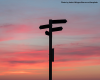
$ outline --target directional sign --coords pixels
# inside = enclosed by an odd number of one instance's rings
[[[64,28],[60,27],[54,27],[56,28],[52,28],[52,32],[56,31],[60,31]],[[47,31],[44,33],[49,36],[49,32]]]
[[[52,48],[52,62],[54,62],[54,48]]]
[[[52,32],[56,31],[60,31],[64,28],[60,27],[54,27],[56,28],[52,28]]]
[[[42,25],[38,28],[42,29],[49,28],[49,24],[45,25]]]
[[[65,19],[62,19],[58,20],[52,20],[52,24],[57,24],[62,23],[66,23],[68,21]]]

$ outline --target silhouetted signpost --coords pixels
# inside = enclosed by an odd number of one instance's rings
[[[66,23],[68,21],[66,19],[56,20],[49,19],[49,24],[45,25],[42,25],[38,28],[42,29],[49,28],[49,32],[47,31],[44,33],[49,36],[49,80],[52,80],[52,62],[54,62],[54,48],[52,48],[52,32],[56,31],[60,31],[64,28],[60,27],[58,27],[52,28],[52,24]]]

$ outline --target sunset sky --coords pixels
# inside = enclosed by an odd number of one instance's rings
[[[52,64],[52,80],[100,80],[100,0],[0,0],[0,80],[49,80],[49,38],[46,34],[45,36],[45,31],[47,31],[50,29],[44,29],[40,30],[39,27],[41,25],[49,24],[49,19],[55,20],[58,19],[66,19],[68,23],[62,24],[53,24],[53,27],[58,27],[62,26],[64,30],[55,32],[52,33],[52,48],[54,48],[54,61]],[[61,1],[67,1],[65,2],[74,1],[80,2],[81,1],[87,2],[89,1],[93,2],[96,1],[99,3],[61,3]]]

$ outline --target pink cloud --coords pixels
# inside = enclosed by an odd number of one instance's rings
[[[0,34],[4,34],[1,36],[0,35],[0,40],[3,41],[15,39],[19,40],[22,39],[26,39],[31,37],[33,37],[29,35],[31,34],[44,35],[45,35],[45,34],[44,30],[40,30],[39,27],[41,25],[50,24],[49,23],[49,18],[56,19],[60,19],[64,17],[64,18],[68,20],[69,21],[65,24],[56,24],[58,25],[53,24],[53,27],[62,26],[63,28],[64,29],[60,32],[53,32],[53,35],[59,35],[57,34],[62,35],[89,35],[98,34],[100,29],[98,21],[99,21],[99,19],[97,15],[79,14],[81,15],[77,14],[79,15],[75,14],[70,14],[70,16],[66,16],[66,14],[62,14],[64,15],[60,14],[63,15],[59,17],[59,15],[44,17],[41,17],[37,18],[35,22],[37,22],[37,23],[34,23],[34,26],[32,23],[28,24],[29,23],[25,24],[27,23],[23,24],[25,23],[21,24],[5,24],[0,26]],[[31,22],[33,21],[33,16],[31,20],[31,17],[29,17]],[[41,20],[39,21],[40,23],[39,22],[38,24],[38,20]],[[94,18],[94,20],[90,20],[92,19]],[[44,23],[45,20],[45,24]]]
[[[76,70],[78,69],[53,69],[53,71],[71,71]]]
[[[3,33],[26,33],[32,30],[32,28],[30,26],[26,25],[18,24],[20,25],[14,24],[15,25],[11,24],[4,24],[6,25],[1,25],[0,28],[1,28]]]
[[[36,31],[34,27],[33,29],[31,25],[28,25],[24,24],[26,25],[22,24],[3,24],[5,25],[0,25],[0,34],[3,34],[1,35],[0,36],[0,41],[12,40],[15,39],[15,40],[18,39],[16,40],[25,39],[32,37],[32,36],[29,35],[32,33],[34,33],[32,34],[36,33]]]

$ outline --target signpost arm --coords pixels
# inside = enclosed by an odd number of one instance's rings
[[[49,19],[49,31],[50,35],[49,36],[49,80],[52,80],[52,21],[53,20]]]

